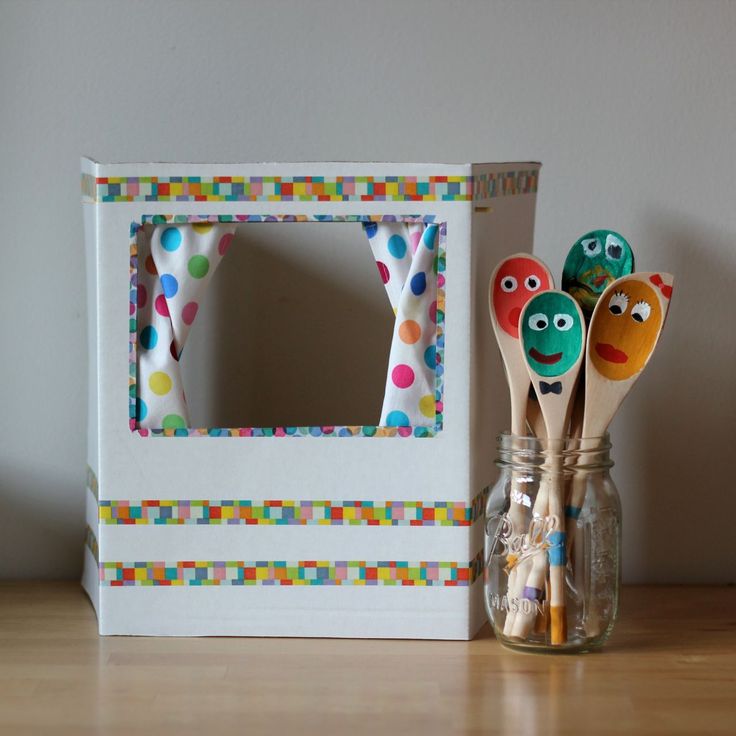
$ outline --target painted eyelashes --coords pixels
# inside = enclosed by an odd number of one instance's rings
[[[598,318],[592,326],[589,344],[591,348],[590,357],[596,368],[603,376],[611,380],[627,380],[642,370],[660,331],[663,317],[659,299],[650,284],[631,279],[624,282],[611,296]]]

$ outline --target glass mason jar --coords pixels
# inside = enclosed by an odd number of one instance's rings
[[[607,640],[617,616],[620,581],[621,508],[618,492],[610,476],[609,436],[584,439],[548,440],[504,434],[498,438],[499,479],[489,490],[486,506],[484,596],[487,614],[500,643],[517,650],[548,652],[581,652],[599,647]]]

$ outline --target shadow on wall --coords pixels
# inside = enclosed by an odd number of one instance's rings
[[[675,274],[674,296],[661,340],[651,364],[624,405],[625,425],[636,430],[627,434],[614,428],[613,433],[618,455],[627,458],[626,466],[613,470],[624,502],[624,552],[637,558],[640,580],[654,582],[736,582],[736,571],[722,561],[732,559],[733,520],[736,516],[736,494],[733,489],[734,432],[736,428],[736,299],[729,295],[736,280],[736,233],[728,236],[690,218],[664,212],[651,216],[645,234],[653,244],[666,239],[656,256],[642,258],[641,270],[665,269]]]
[[[23,459],[12,459],[3,463],[1,488],[2,502],[2,514],[0,518],[0,534],[3,556],[0,566],[0,579],[11,580],[28,578],[41,579],[61,579],[78,576],[81,572],[84,551],[85,529],[83,513],[84,490],[83,467],[79,478],[60,477],[58,468],[52,467],[42,461],[32,464]],[[46,496],[52,492],[56,497],[52,504]]]
[[[393,314],[367,240],[359,223],[269,223],[240,225],[226,258],[215,275],[181,362],[194,426],[254,426],[259,427],[313,425],[377,424],[380,418],[393,325]],[[324,273],[340,273],[340,279],[324,277]]]

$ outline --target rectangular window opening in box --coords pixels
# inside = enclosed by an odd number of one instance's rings
[[[207,216],[151,215],[131,224],[129,372],[129,413],[131,429],[143,436],[354,436],[433,437],[443,427],[446,263],[446,224],[430,216],[231,215]]]

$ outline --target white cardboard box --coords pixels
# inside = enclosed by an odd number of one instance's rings
[[[82,181],[89,304],[89,374],[87,538],[83,584],[97,611],[100,634],[382,637],[470,639],[482,623],[482,491],[493,477],[495,436],[505,426],[508,409],[505,384],[487,316],[487,282],[495,262],[514,251],[531,250],[539,164],[529,163],[460,165],[375,163],[217,164],[102,164],[82,159]],[[137,335],[134,309],[138,235],[144,222],[237,221],[239,230],[266,216],[314,222],[398,219],[439,223],[436,352],[440,355],[434,425],[410,429],[364,425],[217,430],[141,431],[135,416]],[[330,258],[321,278],[339,280],[345,272],[329,273]]]

